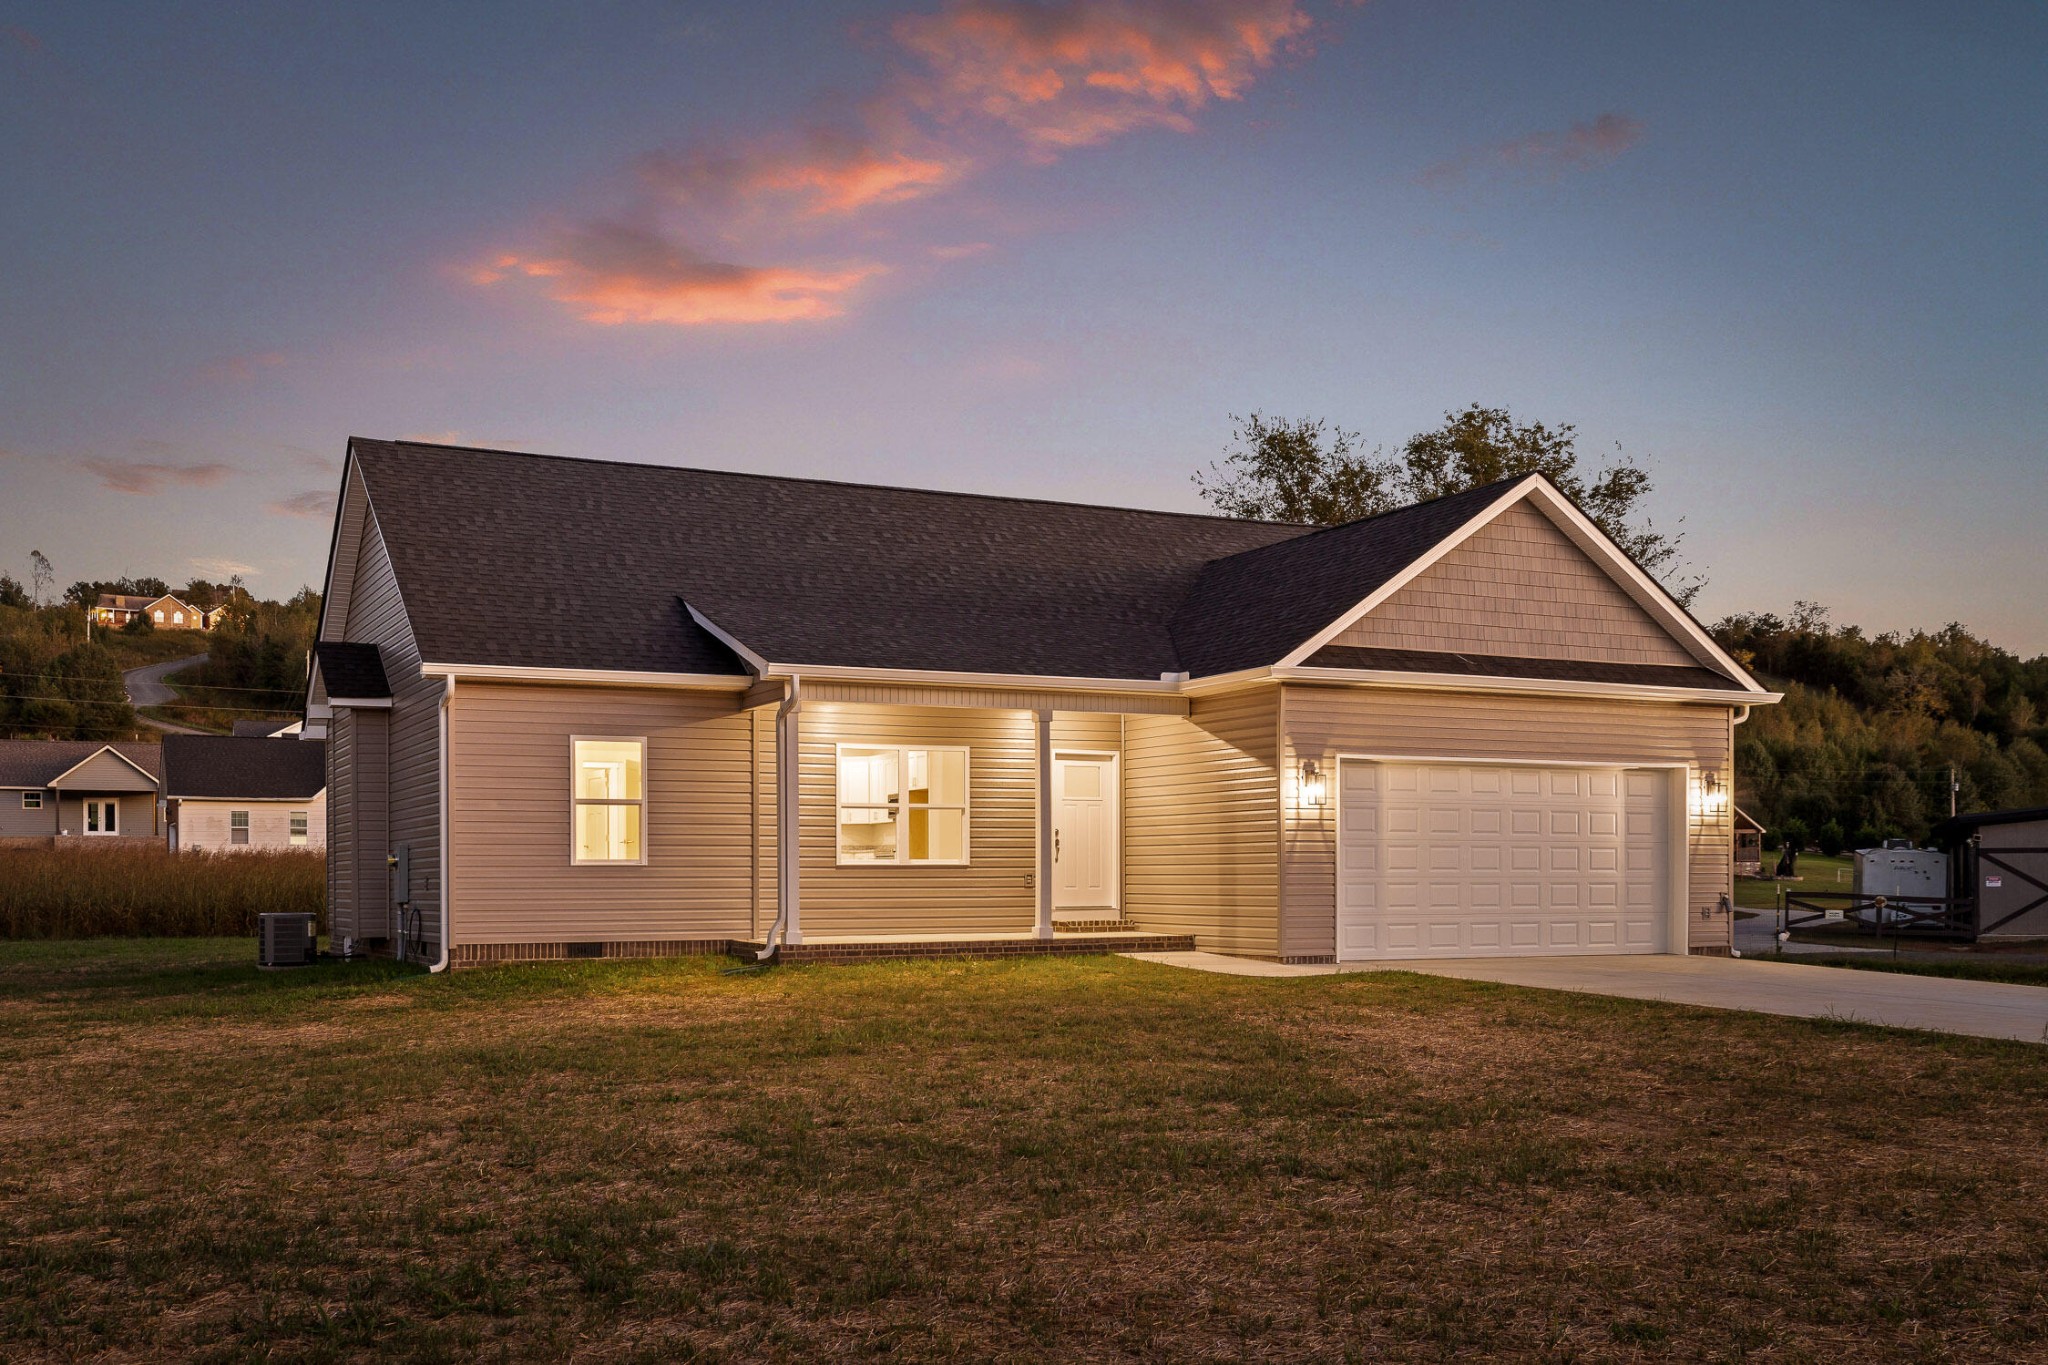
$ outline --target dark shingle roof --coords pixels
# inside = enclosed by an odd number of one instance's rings
[[[1451,674],[1478,677],[1504,677],[1725,690],[1735,684],[1720,672],[1700,666],[1628,663],[1587,660],[1497,656],[1447,652],[1327,645],[1313,653],[1303,662],[1310,667]]]
[[[152,776],[159,774],[160,744],[142,742],[0,740],[0,787],[42,787],[104,748],[112,748]]]
[[[329,697],[362,700],[390,698],[392,694],[377,645],[372,644],[323,641],[315,644],[315,653],[325,690]]]
[[[164,793],[168,797],[240,799],[310,799],[325,787],[325,742],[224,736],[167,735],[163,744]]]
[[[1305,533],[1307,528],[1223,518],[643,465],[605,463],[358,439],[353,443],[423,657],[434,662],[713,673],[743,672],[733,653],[688,619],[684,600],[771,662],[1152,680],[1180,669],[1166,623],[1207,561]]]
[[[232,722],[231,734],[236,737],[275,737],[279,731],[294,723],[290,720],[276,719],[253,720],[239,719]]]
[[[1515,483],[1513,479],[1330,529],[1216,517],[647,465],[623,464],[359,438],[351,440],[423,659],[439,663],[743,675],[746,666],[690,610],[770,664],[1146,680],[1184,671],[1198,677],[1275,664],[1457,530]],[[346,691],[323,643],[320,658],[329,696],[389,695]]]

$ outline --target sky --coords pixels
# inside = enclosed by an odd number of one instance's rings
[[[1223,455],[1236,413],[1327,418],[1390,450],[1473,401],[1576,429],[1593,460],[1620,449],[1652,470],[1656,525],[1683,531],[1705,618],[1816,601],[1871,631],[1963,622],[2022,654],[2048,653],[2048,15],[2040,3],[1462,3],[1458,0],[898,0],[894,3],[91,4],[0,4],[0,570],[25,580],[32,547],[52,559],[60,586],[82,577],[242,575],[263,596],[320,584],[345,441],[350,434],[1199,511],[1191,473]]]

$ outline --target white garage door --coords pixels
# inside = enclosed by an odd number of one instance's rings
[[[1668,777],[1663,771],[1639,769],[1421,764],[1344,760],[1339,764],[1338,957],[1344,959],[1639,953],[1664,952],[1668,936]]]

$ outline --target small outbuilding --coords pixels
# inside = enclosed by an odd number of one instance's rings
[[[1763,875],[1762,825],[1738,806],[1733,809],[1733,854],[1735,876],[1757,878]]]
[[[204,735],[169,735],[163,744],[163,777],[172,850],[213,852],[295,848],[322,849],[326,843],[325,745],[324,741]]]
[[[1976,936],[1978,940],[2048,938],[2048,806],[1956,816],[1934,827],[1932,841],[1950,853],[1950,897],[1959,900],[1974,899],[1976,906]]]

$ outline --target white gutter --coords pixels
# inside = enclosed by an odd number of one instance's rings
[[[1509,678],[1477,675],[1294,666],[1269,670],[1277,680],[1394,688],[1450,690],[1520,694],[1587,696],[1615,700],[1705,702],[1742,706],[1776,703],[1783,694],[1731,689],[1675,687],[1645,684],[1602,683],[1573,680]]]
[[[440,919],[438,960],[428,967],[431,974],[444,972],[450,964],[451,948],[449,940],[451,887],[450,872],[450,709],[456,682],[454,676],[444,676],[444,688],[438,709],[438,753],[440,773],[439,792],[439,833]]]
[[[744,691],[753,680],[745,674],[699,674],[674,672],[461,664],[442,662],[423,662],[419,667],[423,675],[481,681],[552,683]]]
[[[799,864],[800,756],[789,739],[801,710],[801,678],[792,674],[776,715],[778,913],[757,955],[757,961],[767,961],[775,955],[780,941],[787,941],[789,924],[800,890]],[[785,822],[783,812],[789,810],[791,818]]]

